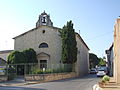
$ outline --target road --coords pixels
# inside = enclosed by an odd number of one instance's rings
[[[0,90],[92,90],[92,86],[100,80],[100,78],[97,78],[96,75],[88,75],[88,76],[76,78],[69,79],[63,80],[59,80],[51,82],[42,83],[38,84],[27,85],[21,86],[17,87],[19,86],[14,87],[12,85],[11,87],[9,86],[5,87],[7,86],[3,87],[5,86],[0,87]]]

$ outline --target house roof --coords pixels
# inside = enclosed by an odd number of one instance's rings
[[[7,53],[9,53],[15,50],[2,50],[4,51],[0,51],[0,54]]]
[[[43,54],[44,54],[50,57],[50,55],[46,53],[42,52],[38,54],[37,55],[37,56]]]
[[[0,59],[0,60],[6,63],[6,60],[5,60],[1,58]]]
[[[46,15],[48,14],[44,11],[44,12],[40,14],[42,15]]]
[[[86,47],[89,51],[90,49],[89,48],[80,35],[81,34],[76,33],[76,36],[77,34],[79,38]]]
[[[113,42],[109,49],[105,50],[105,53],[108,54],[109,52],[110,51],[111,51],[113,47]]]
[[[113,42],[109,49],[111,51],[113,47]]]
[[[60,29],[62,28],[55,27],[51,26],[53,27],[49,26],[41,25],[43,26],[40,26],[36,28],[34,28],[30,30],[19,35],[13,38],[14,39],[15,39],[28,33],[37,29],[41,27],[47,27],[56,29]]]

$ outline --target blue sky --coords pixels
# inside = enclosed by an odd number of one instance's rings
[[[113,41],[113,33],[115,20],[120,16],[120,0],[0,0],[0,34],[1,32],[0,39],[0,50],[14,49],[14,41],[12,38],[22,33],[32,29],[33,28],[34,28],[39,16],[44,10],[49,14],[50,14],[52,22],[55,27],[59,27],[62,28],[64,24],[65,25],[67,21],[72,20],[74,24],[74,27],[75,31],[79,33],[79,29],[80,30],[80,34],[90,49],[90,52],[97,54],[99,57],[103,57],[101,56],[105,55],[105,49],[108,49],[112,43]]]

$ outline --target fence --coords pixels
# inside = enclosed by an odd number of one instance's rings
[[[74,69],[74,65],[70,64],[51,64],[39,63],[41,64],[35,63],[31,63],[27,64],[7,64],[0,66],[0,74],[1,78],[3,76],[8,76],[8,78],[9,80],[19,76],[32,75],[46,74],[59,73],[72,72],[76,71]]]

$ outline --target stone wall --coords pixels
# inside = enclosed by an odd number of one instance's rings
[[[47,74],[33,75],[26,75],[25,78],[26,81],[49,81],[60,80],[74,77],[78,77],[77,76],[75,72],[70,72],[72,73],[61,73]]]

